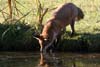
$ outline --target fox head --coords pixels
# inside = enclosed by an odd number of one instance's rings
[[[43,49],[46,45],[48,41],[47,40],[46,38],[45,40],[41,34],[39,35],[32,36],[39,41],[40,49],[41,52],[43,52]]]

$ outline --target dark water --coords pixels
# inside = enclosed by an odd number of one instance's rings
[[[100,67],[100,54],[92,53],[94,54],[87,54],[71,53],[50,53],[50,54],[48,53],[44,54],[37,52],[0,52],[0,67]]]

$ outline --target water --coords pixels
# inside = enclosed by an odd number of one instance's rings
[[[100,54],[95,54],[97,53],[91,54],[87,54],[71,53],[50,53],[50,54],[48,53],[44,54],[37,52],[0,52],[0,67],[100,67]]]

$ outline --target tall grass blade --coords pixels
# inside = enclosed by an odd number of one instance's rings
[[[5,30],[2,35],[1,40],[3,41],[4,38],[7,33],[10,29],[11,28],[9,28]]]
[[[19,2],[16,0],[15,0],[16,2],[17,3],[23,7],[25,8],[25,6],[24,6]]]

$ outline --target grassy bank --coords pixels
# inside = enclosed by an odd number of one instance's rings
[[[33,50],[36,48],[34,47],[38,48],[35,46],[36,43],[38,43],[34,38],[33,40],[32,34],[33,34],[35,30],[34,31],[34,27],[32,27],[32,26],[27,24],[27,23],[22,22],[19,22],[11,24],[6,23],[0,24],[0,50],[12,50],[10,51],[16,50],[14,51],[19,50],[23,50],[21,51],[26,50]]]
[[[75,23],[76,35],[75,33],[74,37],[70,38],[70,26],[67,26],[66,29],[66,33],[63,35],[64,37],[60,44],[56,46],[58,50],[63,51],[92,51],[90,52],[96,51],[100,52],[100,5],[99,0],[50,0],[49,4],[48,1],[44,0],[41,0],[41,1],[43,8],[43,9],[47,8],[51,9],[57,7],[61,4],[65,3],[66,2],[71,2],[75,4],[82,9],[85,15],[84,19],[80,21]],[[4,16],[2,14],[1,9],[2,9],[7,6],[7,4],[5,0],[4,1],[0,0],[0,24],[0,50],[32,50],[39,49],[39,46],[37,40],[32,37],[32,34],[37,31],[38,31],[36,25],[38,23],[37,19],[38,15],[36,3],[36,1],[34,0],[33,1],[29,0],[24,1],[22,0],[18,0],[18,1],[20,4],[17,3],[17,8],[22,12],[18,14],[16,13],[14,14],[15,18],[20,18],[29,12],[29,14],[16,23],[10,24],[6,22],[4,22],[4,18],[5,19],[8,18],[8,14],[4,13]],[[46,15],[44,17],[43,24],[45,24],[47,20],[48,19],[49,19],[53,11],[53,10],[49,11],[48,11]],[[3,11],[8,13],[8,8],[5,8]],[[24,19],[26,21],[21,21]],[[3,17],[5,16],[5,18]],[[31,10],[33,11],[30,11]]]
[[[28,23],[22,22],[19,21],[19,22],[11,24],[6,23],[2,24],[0,24],[0,50],[4,50],[17,51],[30,51],[39,50],[39,45],[37,40],[33,38],[33,36],[32,35],[36,33],[37,33],[38,30],[35,27],[35,26],[27,24]],[[95,34],[87,33],[78,33],[80,32],[76,33],[73,37],[70,37],[70,31],[66,31],[62,37],[62,39],[60,43],[54,47],[56,47],[56,50],[63,51],[71,51],[84,52],[82,51],[89,52],[99,52],[100,50],[100,35],[99,33]]]
[[[100,40],[99,42],[100,38],[100,34],[96,34],[86,33],[78,33],[73,37],[71,38],[67,35],[70,35],[68,34],[65,35],[69,37],[66,38],[66,36],[57,47],[58,47],[58,50],[65,51],[70,51],[75,52],[73,51],[78,52],[76,51],[81,52],[99,52],[100,50]]]

